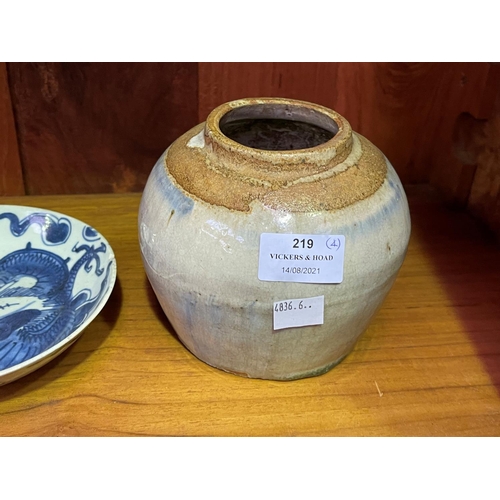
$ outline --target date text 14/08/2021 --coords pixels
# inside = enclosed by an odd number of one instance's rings
[[[311,268],[303,267],[305,268],[297,267],[282,267],[282,271],[283,273],[292,274],[320,274],[320,268]]]

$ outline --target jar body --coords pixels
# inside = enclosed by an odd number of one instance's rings
[[[380,185],[370,196],[335,210],[296,211],[254,200],[246,211],[210,203],[190,194],[170,173],[168,149],[154,167],[144,191],[139,214],[139,237],[144,266],[150,282],[165,313],[184,345],[201,360],[223,370],[254,378],[284,380],[316,375],[325,372],[339,362],[350,352],[389,292],[405,257],[410,233],[410,220],[406,196],[396,172],[384,156],[385,176]],[[262,233],[329,234],[345,236],[344,277],[340,284],[259,281],[258,277],[260,237]],[[324,295],[324,324],[273,331],[273,303],[280,300],[312,297]],[[202,124],[186,134],[184,141],[199,147],[207,146],[195,140],[202,132]],[[354,132],[354,142],[360,139]]]

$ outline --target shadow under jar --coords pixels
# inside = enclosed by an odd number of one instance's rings
[[[337,364],[350,352],[389,292],[406,255],[410,231],[410,218],[406,196],[396,172],[382,153],[369,141],[353,131],[345,118],[327,108],[307,102],[285,99],[261,98],[238,100],[218,106],[205,121],[176,140],[159,159],[145,186],[139,213],[139,239],[145,270],[163,309],[184,345],[202,361],[223,370],[252,378],[287,380],[323,374]],[[320,302],[315,302],[316,318],[307,320],[303,308],[312,297],[319,297],[324,306],[320,323]],[[343,256],[328,257],[336,248],[323,246],[328,238],[342,243]],[[283,325],[283,313],[289,313],[285,324],[297,325],[275,330],[279,314]],[[279,301],[286,301],[289,312],[276,307]],[[296,239],[300,248],[282,249]],[[312,269],[320,272],[311,276]]]

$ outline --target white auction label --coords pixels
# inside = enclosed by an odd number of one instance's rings
[[[313,283],[341,283],[343,279],[343,272],[345,239],[345,235],[314,235],[271,233],[261,233],[260,243],[258,278],[263,281],[275,281]]]
[[[314,325],[320,325],[324,323],[324,296],[307,298],[283,300],[273,303],[273,330],[295,327],[300,327]]]

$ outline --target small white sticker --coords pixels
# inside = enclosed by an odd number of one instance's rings
[[[314,235],[271,233],[261,233],[260,243],[258,278],[263,281],[274,281],[312,283],[341,283],[343,279],[343,272],[345,239],[345,235]]]
[[[283,300],[273,303],[273,330],[295,327],[300,327],[314,325],[320,325],[324,323],[324,296],[319,296],[308,298]]]

